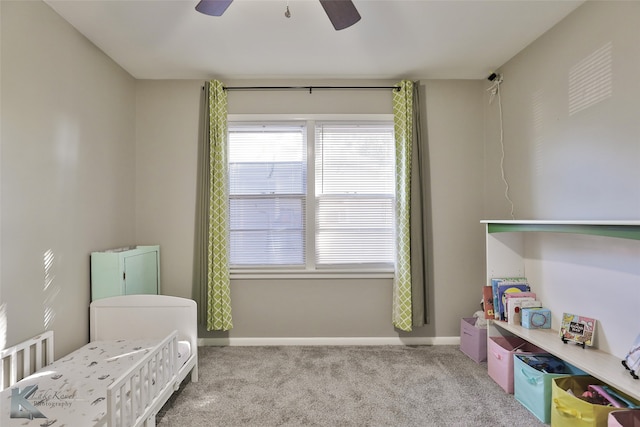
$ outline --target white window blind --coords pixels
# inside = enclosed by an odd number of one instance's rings
[[[328,122],[311,120],[291,123],[266,121],[261,123],[229,122],[229,150],[230,266],[235,269],[331,269],[392,268],[394,260],[395,198],[395,146],[392,122]]]
[[[315,191],[316,207],[315,254],[317,267],[336,265],[392,265],[394,261],[394,215],[395,160],[393,123],[376,124],[372,123],[349,124],[330,123],[317,123],[315,139]]]
[[[239,125],[230,125],[228,138],[230,233],[230,265],[235,267],[250,266],[305,266],[305,221],[307,174],[306,130],[304,125],[299,124]]]

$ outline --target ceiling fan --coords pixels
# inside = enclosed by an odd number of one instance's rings
[[[361,17],[351,0],[319,0],[335,29],[340,30],[349,27],[359,21]],[[196,6],[197,11],[207,15],[216,16],[221,16],[231,4],[233,0],[201,0]]]

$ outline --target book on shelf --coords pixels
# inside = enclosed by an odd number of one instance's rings
[[[525,277],[497,277],[491,279],[492,294],[493,298],[494,315],[494,319],[501,320],[502,314],[500,311],[500,306],[499,301],[500,297],[498,293],[498,288],[500,284],[509,282],[510,283],[520,283],[520,284],[529,282]]]
[[[509,293],[505,294],[506,300],[506,319],[508,324],[517,325],[521,325],[521,308],[542,307],[541,302],[536,300],[536,294],[532,292],[517,292],[515,293]]]
[[[596,319],[591,318],[584,316],[568,313],[563,313],[560,331],[559,330],[560,336],[564,342],[573,342],[591,347],[593,344],[596,326]]]
[[[522,326],[522,316],[523,310],[530,308],[542,308],[542,301],[532,300],[530,301],[523,301],[518,304],[514,309],[515,312],[513,318],[508,318],[508,323],[516,325]]]
[[[506,294],[529,292],[530,288],[529,284],[525,282],[512,282],[507,281],[501,282],[498,286],[498,308],[500,316],[498,320],[506,320],[507,313],[506,310]]]
[[[493,295],[491,286],[483,286],[483,303],[484,315],[485,319],[494,319],[494,312]]]

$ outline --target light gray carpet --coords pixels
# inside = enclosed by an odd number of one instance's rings
[[[461,352],[457,346],[352,346],[320,347],[199,347],[199,383],[186,382],[158,415],[158,427],[207,426],[494,426],[539,426],[544,425],[510,395],[498,387],[488,375],[486,364],[477,364]]]

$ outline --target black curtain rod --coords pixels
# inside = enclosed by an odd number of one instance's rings
[[[224,90],[230,91],[239,90],[308,90],[310,94],[314,89],[319,90],[338,90],[342,89],[347,90],[355,90],[378,89],[387,89],[400,90],[400,87],[396,86],[249,86],[245,87],[224,87]]]

